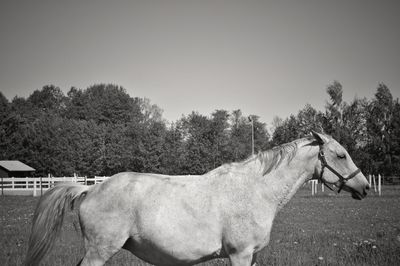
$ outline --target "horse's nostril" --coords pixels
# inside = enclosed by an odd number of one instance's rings
[[[369,190],[370,188],[370,186],[368,184],[366,187],[366,190]]]

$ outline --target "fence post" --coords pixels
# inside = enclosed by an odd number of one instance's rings
[[[314,184],[312,180],[311,182],[312,192],[312,197],[315,193],[314,192]]]
[[[376,186],[375,175],[372,175],[374,190],[374,192],[378,192],[376,190]]]
[[[315,187],[315,195],[318,191],[318,181],[316,181],[314,185]]]
[[[40,185],[41,197],[43,194],[42,181],[42,176],[40,176]]]
[[[382,175],[378,174],[378,193],[380,197],[381,195],[381,176]]]
[[[36,179],[34,179],[33,182],[33,195],[35,198],[37,193],[36,192]]]
[[[316,183],[315,185],[316,180],[310,180],[312,191],[312,196],[316,194]]]
[[[4,183],[3,180],[3,176],[1,176],[1,189],[2,197],[4,195],[3,190]]]
[[[370,173],[368,177],[369,179],[369,184],[371,188],[372,186],[371,180],[372,182],[371,178],[371,174]]]

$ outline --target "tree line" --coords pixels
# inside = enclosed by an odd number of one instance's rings
[[[69,176],[74,173],[91,176],[98,175],[110,175],[124,171],[148,172],[168,174],[202,174],[224,163],[243,160],[252,154],[252,122],[254,126],[254,147],[256,152],[308,135],[311,130],[322,131],[331,135],[344,145],[364,173],[380,173],[386,175],[398,174],[400,169],[400,107],[398,99],[394,100],[390,91],[384,84],[379,84],[374,99],[356,98],[349,104],[342,99],[343,89],[341,84],[336,81],[327,87],[328,100],[324,111],[319,111],[308,104],[296,114],[284,119],[275,117],[269,130],[266,123],[262,122],[257,115],[246,116],[239,110],[216,110],[209,116],[193,112],[173,122],[166,121],[162,116],[162,109],[146,98],[132,97],[122,87],[111,84],[97,84],[84,89],[72,87],[66,96],[59,87],[50,85],[34,91],[28,98],[16,97],[10,101],[0,92],[0,159],[5,160],[19,160],[37,169],[35,175],[46,175],[50,173],[57,176]]]

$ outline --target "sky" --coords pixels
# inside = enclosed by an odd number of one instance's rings
[[[131,97],[147,97],[164,110],[163,117],[172,122],[194,111],[208,116],[216,109],[234,110],[240,108],[245,115],[258,114],[261,120],[269,124],[275,116],[285,118],[310,104],[318,110],[323,110],[328,98],[325,88],[335,80],[339,81],[343,86],[345,101],[350,102],[356,97],[372,99],[379,83],[383,82],[388,86],[395,98],[400,97],[400,0],[338,0],[334,1],[316,0],[271,1],[199,0],[162,0],[124,1],[80,0],[60,1],[0,0],[0,91],[11,101],[15,96],[27,97],[36,90],[50,84],[59,86],[66,94],[72,86],[83,89],[97,83],[112,83],[124,87]]]

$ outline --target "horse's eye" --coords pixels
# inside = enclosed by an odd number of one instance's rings
[[[346,157],[346,155],[344,154],[338,154],[337,157],[341,159],[345,159]]]

